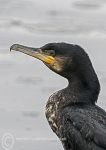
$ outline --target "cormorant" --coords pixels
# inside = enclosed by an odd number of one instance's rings
[[[94,103],[97,103],[98,96],[100,89],[100,85],[96,74],[89,57],[82,47],[73,44],[63,43],[50,43],[38,48],[32,48],[24,46],[17,44],[12,45],[10,49],[12,50],[19,51],[26,54],[34,57],[44,62],[44,64],[48,67],[53,71],[67,79],[69,83],[66,88],[59,91],[50,96],[46,106],[46,116],[50,126],[59,138],[61,141],[65,150],[106,150],[106,112]]]

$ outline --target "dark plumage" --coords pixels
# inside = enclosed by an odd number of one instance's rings
[[[94,70],[91,62],[87,54],[80,46],[71,44],[63,43],[49,43],[39,49],[29,48],[24,47],[19,45],[14,45],[10,48],[14,50],[20,51],[27,54],[37,58],[43,61],[50,69],[64,77],[68,79],[69,83],[67,87],[53,94],[49,99],[46,106],[46,116],[49,123],[53,131],[54,131],[61,141],[65,150],[106,150],[106,112],[95,104],[97,100],[100,88],[99,82],[96,74]]]

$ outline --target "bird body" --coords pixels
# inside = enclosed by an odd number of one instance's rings
[[[66,98],[65,96],[65,91],[70,90],[66,88],[64,91],[64,89],[60,91],[53,94],[49,99],[46,106],[46,116],[50,126],[52,129],[60,139],[61,140],[63,145],[66,150],[85,150],[83,149],[90,150],[105,150],[106,148],[106,112],[96,105],[91,105],[93,104],[87,105],[89,104],[84,104],[80,103],[76,104],[70,102],[70,103],[67,104],[64,102],[69,100],[69,99],[66,92]],[[66,99],[67,96],[68,100]],[[74,145],[73,143],[74,141]]]
[[[43,61],[46,66],[53,71],[67,79],[69,83],[67,87],[51,95],[47,103],[46,108],[46,117],[48,121],[50,126],[59,138],[61,141],[65,150],[106,150],[106,112],[101,108],[96,105],[96,102],[98,98],[100,87],[99,81],[92,64],[89,57],[82,47],[77,45],[64,43],[49,43],[38,49],[26,47],[24,46],[15,44],[10,48],[13,50],[19,51],[39,59]]]

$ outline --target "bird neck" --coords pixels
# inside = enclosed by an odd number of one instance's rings
[[[69,84],[65,91],[67,92],[65,93],[69,93],[66,95],[68,95],[71,103],[89,103],[94,104],[97,100],[100,88],[99,82],[96,74],[94,70],[91,70],[90,73],[88,69],[87,71],[82,72],[82,74],[77,73],[73,73],[68,80],[69,82]]]

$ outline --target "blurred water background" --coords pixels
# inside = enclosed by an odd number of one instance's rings
[[[10,53],[9,48],[12,44],[17,43],[29,46],[36,47],[42,46],[49,42],[64,42],[75,43],[81,45],[88,53],[91,59],[99,78],[101,85],[101,92],[97,104],[106,110],[106,42],[106,0],[61,0],[45,0],[41,1],[37,0],[0,0],[0,142],[0,149],[4,149],[9,150],[9,149],[20,150],[40,150],[44,149],[48,150],[50,149],[61,150],[62,147],[55,134],[51,130],[46,120],[44,112],[45,110],[45,105],[48,98],[52,93],[62,88],[67,86],[67,81],[63,78],[56,74],[51,71],[45,66],[40,61],[20,53],[14,52]],[[10,133],[10,138],[8,138],[5,144],[5,137],[3,140],[3,135]],[[14,139],[14,144],[11,137],[12,135]]]

